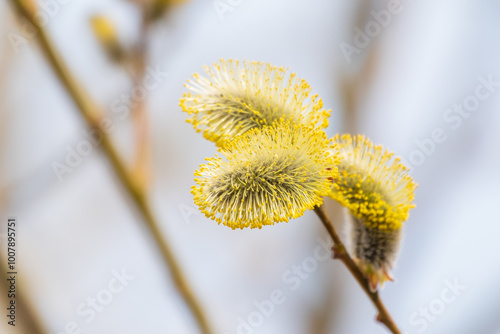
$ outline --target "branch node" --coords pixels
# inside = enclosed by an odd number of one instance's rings
[[[333,254],[333,256],[332,254],[333,259],[341,259],[345,256],[346,252],[345,248],[339,245],[335,244],[331,247]]]

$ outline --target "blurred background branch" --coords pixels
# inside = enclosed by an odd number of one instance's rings
[[[193,204],[189,189],[193,182],[193,170],[216,149],[191,130],[177,104],[187,77],[221,57],[258,60],[286,66],[306,79],[333,112],[328,134],[361,132],[413,164],[413,177],[418,181],[417,206],[407,223],[401,257],[394,271],[398,281],[379,292],[403,333],[499,333],[500,321],[497,316],[500,272],[485,256],[500,251],[495,237],[500,233],[497,210],[499,178],[499,152],[500,97],[498,88],[472,112],[456,113],[455,106],[474,101],[479,76],[499,82],[499,2],[453,2],[402,1],[399,14],[386,15],[392,1],[271,1],[193,0],[175,7],[165,0],[100,0],[78,1],[38,0],[37,16],[76,78],[104,114],[97,113],[96,119],[110,118],[117,129],[110,135],[133,182],[141,189],[135,172],[137,129],[131,104],[121,97],[128,94],[134,82],[133,56],[141,22],[141,5],[148,3],[151,18],[147,62],[167,71],[169,78],[148,93],[145,103],[151,146],[150,181],[142,192],[148,194],[148,201],[197,293],[209,304],[210,321],[222,333],[235,334],[243,321],[260,320],[253,301],[264,301],[275,288],[284,292],[287,301],[275,306],[273,315],[263,319],[254,333],[321,334],[386,333],[386,327],[374,325],[373,306],[342,264],[332,264],[323,243],[327,236],[313,214],[307,214],[293,222],[258,231],[230,231],[206,219]],[[12,214],[25,223],[21,231],[23,258],[21,288],[47,327],[56,333],[69,320],[75,320],[89,333],[193,333],[197,330],[147,230],[128,197],[98,146],[75,167],[60,180],[50,164],[67,161],[69,149],[86,142],[88,130],[71,100],[38,48],[31,24],[9,8],[11,1],[0,1],[0,58],[10,60],[0,68],[0,196],[5,202],[0,212]],[[124,268],[137,278],[91,324],[75,312],[78,304],[102,289],[115,268]],[[109,51],[90,34],[89,20],[95,13],[108,19],[101,32]],[[338,203],[327,199],[324,207],[343,240],[342,218]],[[339,46],[346,43],[360,50],[348,61]],[[444,282],[457,282],[468,289],[455,296]],[[429,144],[433,130],[443,130],[446,141]],[[0,333],[22,332],[22,327],[11,328],[1,321]],[[443,291],[451,295],[452,304],[440,299]],[[115,111],[112,104],[118,100],[122,112]],[[293,272],[296,267],[304,271],[302,278]],[[317,246],[322,259],[312,256]]]
[[[348,253],[344,243],[342,242],[331,221],[328,217],[323,205],[314,209],[315,212],[328,232],[333,241],[333,245],[332,247],[334,258],[340,260],[347,268],[359,284],[370,299],[378,311],[376,319],[383,324],[394,334],[399,334],[401,333],[379,296],[378,291],[373,292],[370,289],[368,281],[364,276],[354,261]]]
[[[159,224],[150,207],[145,190],[133,177],[123,162],[111,140],[101,128],[101,120],[102,114],[100,110],[76,80],[57,51],[46,31],[35,18],[36,4],[31,0],[12,0],[11,2],[15,7],[38,31],[37,38],[43,51],[54,71],[73,100],[90,127],[101,131],[103,135],[101,146],[118,178],[134,202],[160,250],[166,265],[169,269],[173,280],[177,288],[193,315],[201,332],[205,334],[212,333],[207,318],[198,301],[188,284],[172,251],[167,243]]]
[[[151,181],[150,176],[151,148],[148,117],[147,110],[146,99],[140,99],[131,105],[135,132],[136,144],[133,171],[133,175],[137,180],[138,184],[142,184],[146,189]],[[134,70],[132,76],[132,80],[134,87],[139,87],[145,78],[146,66],[148,59],[149,33],[149,29],[151,25],[151,19],[149,15],[149,6],[146,4],[142,4],[142,20],[140,26],[139,38],[133,51],[132,66]]]
[[[17,276],[15,297],[17,318],[15,329],[23,333],[44,334],[49,332],[33,301],[27,292],[27,287],[24,283],[22,276]],[[5,273],[9,272],[7,265],[7,234],[3,234],[6,230],[6,223],[2,220],[0,235],[0,246],[2,246],[0,253],[1,258],[0,263],[0,271],[2,275],[0,286],[0,299],[6,303],[1,305],[9,305],[10,300],[8,297],[10,288]],[[21,180],[6,180],[0,179],[0,213],[5,213],[9,196],[11,196],[15,189],[21,187]],[[0,108],[0,160],[3,160],[7,142],[7,132],[10,122],[6,108]],[[11,64],[11,60],[8,53],[2,53],[0,56],[0,73],[4,74],[8,73],[7,69]],[[5,92],[6,81],[3,76],[0,80],[0,100],[6,101]],[[0,329],[2,326],[11,327],[5,323],[10,319],[4,318],[8,320],[1,322]],[[4,215],[0,215],[0,219],[5,219]]]

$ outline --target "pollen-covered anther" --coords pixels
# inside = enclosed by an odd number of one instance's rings
[[[204,67],[207,77],[196,74],[185,86],[191,91],[184,94],[180,102],[181,108],[191,116],[187,121],[198,131],[202,131],[205,138],[215,142],[218,146],[222,146],[230,139],[243,134],[252,128],[270,125],[279,120],[290,120],[297,123],[323,128],[327,128],[330,111],[324,110],[322,101],[315,95],[310,95],[311,89],[305,80],[297,78],[294,73],[288,74],[287,70],[264,62],[228,60],[221,59],[219,63],[215,63],[212,67]]]
[[[209,163],[201,166],[196,174],[201,176],[196,179],[198,186],[193,187],[194,201],[206,216],[234,229],[247,227],[256,228],[280,222],[286,222],[293,218],[300,217],[305,211],[323,203],[323,197],[329,193],[330,183],[329,178],[335,178],[339,175],[336,166],[339,162],[337,154],[323,131],[312,127],[298,124],[288,121],[281,121],[272,127],[254,128],[246,134],[236,138],[218,150],[222,156],[211,159]]]

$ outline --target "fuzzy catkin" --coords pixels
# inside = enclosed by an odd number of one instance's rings
[[[192,80],[188,80],[184,86],[190,90],[184,94],[180,102],[181,108],[191,116],[187,120],[198,132],[202,132],[205,138],[216,143],[217,146],[222,146],[228,141],[252,129],[270,125],[279,120],[288,120],[298,124],[312,126],[323,129],[327,127],[330,110],[323,109],[323,102],[318,96],[311,93],[312,89],[306,81],[297,77],[295,73],[289,73],[286,68],[274,66],[268,63],[252,61],[225,60],[221,59],[218,63],[214,63],[211,67],[205,66],[206,77],[195,73]]]

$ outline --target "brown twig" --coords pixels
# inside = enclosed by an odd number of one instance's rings
[[[16,310],[16,326],[13,328],[9,325],[6,322],[12,320],[4,316],[6,323],[2,324],[5,328],[10,327],[20,333],[44,334],[49,332],[43,318],[38,311],[34,304],[33,297],[28,291],[23,276],[18,274],[16,278],[16,290],[14,299]],[[8,81],[4,80],[11,65],[11,58],[14,53],[6,52],[0,56],[0,73],[4,73],[4,78],[0,78],[0,99],[3,103],[0,107],[0,159],[5,159],[4,153],[7,144],[8,130],[12,127],[12,123],[7,112],[10,108],[3,105],[7,100],[5,94],[5,87]],[[9,271],[7,260],[7,246],[8,239],[5,239],[5,243],[0,241],[2,248],[0,252],[0,297],[2,308],[9,306],[10,302],[9,295],[10,286],[5,275]],[[0,212],[6,214],[8,211],[8,201],[10,196],[26,179],[30,180],[31,174],[27,178],[24,174],[23,180],[10,176],[4,180],[7,183],[0,186]],[[7,231],[7,221],[6,216],[0,214],[2,221],[0,225],[3,232]],[[0,16],[5,16],[10,13],[3,13]],[[0,46],[6,48],[5,44]],[[10,14],[7,19],[11,19]]]
[[[364,276],[354,261],[347,252],[347,250],[336,231],[332,223],[326,213],[323,205],[314,209],[315,212],[318,216],[331,237],[333,241],[333,246],[332,248],[335,259],[339,259],[347,268],[368,296],[378,311],[378,315],[376,316],[376,320],[382,323],[394,334],[401,334],[400,330],[399,330],[380,298],[378,291],[374,292],[370,290],[368,281]]]
[[[132,112],[133,122],[136,140],[135,143],[135,153],[132,172],[132,176],[136,179],[137,184],[147,188],[150,181],[150,148],[149,121],[146,109],[146,100],[142,98],[136,101],[132,101]],[[140,27],[139,39],[133,51],[132,68],[132,80],[135,87],[139,86],[144,82],[148,52],[148,44],[150,22],[149,11],[149,5],[146,3],[141,4],[142,16],[142,21]]]
[[[172,251],[167,243],[159,225],[149,205],[146,194],[142,188],[138,186],[124,164],[110,138],[100,127],[101,114],[98,107],[92,101],[74,78],[56,49],[48,35],[43,28],[34,18],[36,8],[32,0],[10,0],[21,15],[25,16],[38,31],[37,37],[42,50],[57,76],[87,122],[90,127],[99,130],[103,135],[101,147],[121,183],[134,202],[143,219],[150,231],[170,272],[175,285],[195,318],[201,333],[206,334],[212,333],[206,317],[201,307],[190,288]]]

